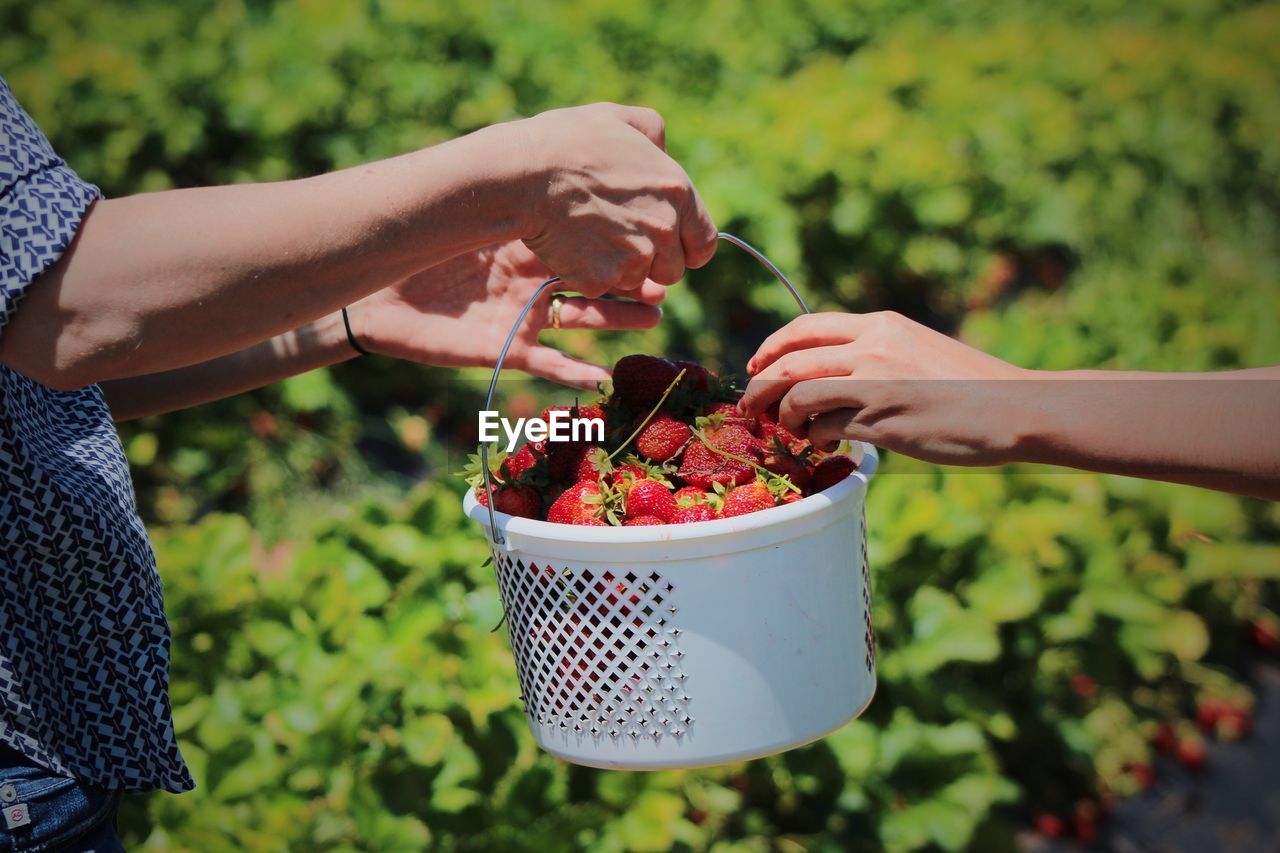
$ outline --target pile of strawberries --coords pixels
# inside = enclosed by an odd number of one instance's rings
[[[572,418],[603,420],[604,441],[597,443],[535,441],[506,456],[490,454],[493,494],[485,495],[478,453],[464,473],[483,506],[491,501],[496,512],[557,523],[591,526],[635,526],[692,523],[742,515],[793,502],[830,487],[855,471],[856,463],[846,454],[823,454],[766,415],[748,419],[735,406],[741,394],[730,379],[723,379],[697,363],[631,354],[618,361],[600,399],[591,404],[549,408],[541,414],[546,421],[554,409],[567,410]]]

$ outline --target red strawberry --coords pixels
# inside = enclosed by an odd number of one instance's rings
[[[762,466],[774,474],[787,477],[791,483],[803,491],[809,491],[812,479],[812,473],[809,467],[786,451],[774,451],[766,453]]]
[[[572,524],[580,526],[610,526],[605,521],[590,515],[581,515],[574,520]]]
[[[758,441],[744,428],[734,424],[727,424],[719,428],[708,428],[703,433],[707,442],[724,453],[718,453],[696,437],[685,450],[679,470],[679,476],[691,485],[709,489],[716,483],[731,484],[743,484],[755,477],[755,469],[752,463],[758,463],[762,454]]]
[[[532,445],[526,444],[519,449],[516,453],[504,460],[506,467],[506,472],[509,482],[515,482],[527,471],[535,466],[543,455],[540,451],[536,451]]]
[[[1207,763],[1207,753],[1204,741],[1194,736],[1179,740],[1175,752],[1176,759],[1191,771],[1198,772],[1204,769]]]
[[[1076,839],[1085,844],[1090,844],[1097,839],[1097,807],[1090,802],[1078,805],[1073,816],[1073,833]]]
[[[615,468],[610,477],[611,484],[625,490],[634,482],[649,478],[649,471],[643,465],[627,463]]]
[[[851,457],[840,453],[825,457],[813,469],[811,488],[814,493],[823,491],[847,478],[857,467]]]
[[[1086,699],[1092,698],[1097,694],[1098,688],[1096,681],[1089,675],[1081,673],[1076,673],[1071,676],[1070,681],[1071,690],[1079,696]]]
[[[624,522],[624,526],[646,526],[665,525],[668,523],[659,517],[649,515],[642,515],[627,518]]]
[[[605,419],[604,409],[599,404],[578,405],[576,417],[580,419],[601,420]]]
[[[725,497],[722,512],[723,517],[729,517],[738,516],[774,507],[776,503],[776,499],[764,482],[758,480],[739,486],[729,491]]]
[[[770,440],[776,436],[784,446],[789,446],[800,441],[797,437],[766,413],[761,413],[758,418],[758,435],[766,447],[772,447]]]
[[[613,380],[614,396],[633,411],[647,412],[655,406],[679,373],[679,368],[666,359],[647,355],[628,355],[619,360],[613,367]]]
[[[672,519],[673,524],[682,524],[714,520],[720,517],[708,503],[702,503],[686,506],[678,506]]]
[[[548,461],[550,477],[553,482],[568,482],[577,481],[575,476],[583,448],[581,444],[569,442],[550,442],[543,440],[534,443],[534,449],[544,452]]]
[[[1152,737],[1152,743],[1154,748],[1161,753],[1170,753],[1175,749],[1178,741],[1177,733],[1173,725],[1168,722],[1162,722],[1155,731]]]
[[[1065,822],[1060,818],[1054,815],[1044,812],[1039,812],[1034,815],[1033,821],[1036,831],[1047,838],[1058,838],[1062,836],[1065,830]]]
[[[1233,741],[1247,737],[1250,733],[1252,728],[1252,719],[1248,710],[1233,704],[1227,703],[1220,714],[1215,727],[1215,731],[1220,738]]]
[[[1275,650],[1280,644],[1280,627],[1272,619],[1258,619],[1251,622],[1250,627],[1251,639],[1258,648],[1267,651]]]
[[[691,428],[686,424],[664,413],[660,413],[652,418],[637,436],[635,442],[636,449],[641,455],[654,462],[661,463],[672,459],[679,454],[681,450],[692,435]]]
[[[530,487],[498,485],[493,488],[494,501],[492,506],[495,511],[514,516],[535,519],[540,519],[542,515],[542,498],[536,490]],[[483,489],[477,491],[478,502],[483,506],[489,506],[488,496]]]
[[[715,374],[696,362],[685,360],[674,360],[674,366],[678,369],[683,369],[687,371],[681,382],[681,386],[702,391],[709,390]]]
[[[1150,764],[1144,763],[1139,763],[1130,766],[1129,773],[1134,780],[1140,790],[1145,790],[1155,783],[1155,770]]]
[[[553,523],[572,524],[583,515],[595,516],[602,502],[603,495],[600,485],[593,481],[582,481],[571,486],[562,493],[551,506],[546,520]]]
[[[1205,697],[1198,704],[1196,714],[1196,722],[1202,730],[1207,732],[1212,731],[1228,706],[1224,701],[1216,697]]]
[[[804,499],[805,495],[797,492],[787,491],[780,499],[782,504],[789,504],[797,502]]]
[[[708,494],[706,490],[695,486],[685,486],[676,491],[674,495],[678,505],[683,506],[691,506],[699,504],[706,503],[708,499]]]
[[[574,481],[591,480],[596,480],[612,469],[607,452],[595,445],[589,445],[582,448],[575,453],[576,461],[574,468]]]
[[[753,418],[747,417],[740,412],[735,404],[721,401],[710,406],[703,412],[705,416],[721,415],[725,424],[733,424],[744,427],[755,436],[760,436],[760,422]]]
[[[677,508],[676,499],[666,486],[654,480],[641,480],[632,485],[625,498],[625,514],[628,519],[644,516],[655,516],[665,522],[671,522]]]

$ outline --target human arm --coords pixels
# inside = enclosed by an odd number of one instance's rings
[[[841,439],[857,439],[932,462],[961,465],[995,465],[1016,462],[1035,462],[1177,482],[1268,499],[1280,499],[1280,443],[1273,437],[1280,418],[1280,367],[1210,373],[1153,373],[1114,371],[1033,371],[1011,365],[901,316],[888,312],[879,314],[816,314],[797,319],[767,339],[747,367],[752,377],[741,405],[752,414],[777,406],[782,424],[826,447]]]
[[[524,244],[515,241],[464,254],[381,290],[350,306],[349,316],[356,339],[367,351],[431,365],[452,367],[493,366],[506,335],[529,298],[550,273]],[[338,363],[355,356],[340,314],[336,312],[246,349],[201,363],[152,374],[104,382],[102,386],[114,418],[119,421],[181,409],[257,388],[305,371]],[[539,333],[551,326],[550,293],[527,316],[508,354],[507,367],[581,388],[593,388],[610,374],[605,368],[573,359],[558,350],[538,343]],[[637,301],[567,297],[560,312],[561,328],[607,330],[650,328],[658,322],[664,288],[651,281],[628,293]]]
[[[287,182],[176,190],[97,202],[84,218],[74,241],[58,262],[37,279],[0,338],[0,362],[58,389],[158,373],[231,355],[333,313],[340,307],[462,253],[512,239],[522,240],[565,280],[565,287],[592,295],[639,287],[646,277],[665,285],[675,282],[687,266],[700,266],[714,253],[715,229],[682,169],[662,153],[662,122],[653,111],[595,104],[495,126],[423,151],[320,176]]]

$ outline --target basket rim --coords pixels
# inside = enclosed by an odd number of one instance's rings
[[[824,491],[795,502],[740,516],[682,524],[607,528],[570,525],[512,516],[498,511],[494,513],[500,533],[558,542],[590,544],[643,544],[692,540],[730,535],[791,523],[823,511],[843,502],[853,494],[864,489],[877,472],[879,459],[876,448],[863,442],[863,457],[858,468],[845,479]],[[481,527],[486,539],[489,533],[488,514],[476,497],[473,489],[468,488],[462,500],[464,513]]]

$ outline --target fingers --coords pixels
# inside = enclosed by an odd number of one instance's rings
[[[648,279],[661,285],[673,285],[683,277],[685,272],[685,258],[681,241],[675,238],[674,234],[669,238],[659,235],[654,245],[654,253],[649,270]]]
[[[843,408],[821,414],[810,423],[808,429],[808,438],[817,449],[826,452],[834,451],[842,440],[858,440],[872,442],[872,429],[857,422],[859,410],[852,408]]]
[[[692,269],[700,268],[710,261],[718,248],[718,233],[717,228],[707,211],[699,193],[691,186],[691,197],[688,209],[682,211],[680,236],[685,264]]]
[[[849,343],[856,339],[866,323],[865,315],[829,312],[804,315],[792,321],[765,340],[747,365],[747,374],[756,375],[787,353],[814,347],[830,346]]]
[[[667,287],[650,280],[643,283],[639,289],[625,292],[627,297],[648,305],[657,305],[664,301],[667,295]]]
[[[665,123],[661,115],[655,110],[649,108],[614,104],[602,104],[601,106],[613,112],[620,119],[640,132],[652,141],[656,146],[665,151]]]
[[[789,389],[779,404],[778,421],[789,430],[801,437],[806,436],[810,427],[810,415],[820,415],[837,410],[849,408],[860,409],[865,407],[859,393],[860,381],[847,376],[842,378],[822,378],[799,382]]]
[[[662,310],[657,306],[634,301],[591,299],[583,297],[563,298],[560,313],[561,329],[613,330],[635,330],[652,328],[657,325],[662,316]]]
[[[755,375],[748,384],[739,406],[747,415],[756,415],[767,410],[786,396],[793,386],[804,381],[828,377],[848,377],[852,371],[852,356],[846,346],[829,346],[796,351],[786,354]]]
[[[609,371],[602,366],[575,359],[551,347],[537,345],[530,348],[522,362],[512,366],[530,375],[582,390],[595,390],[599,383],[611,378]]]

